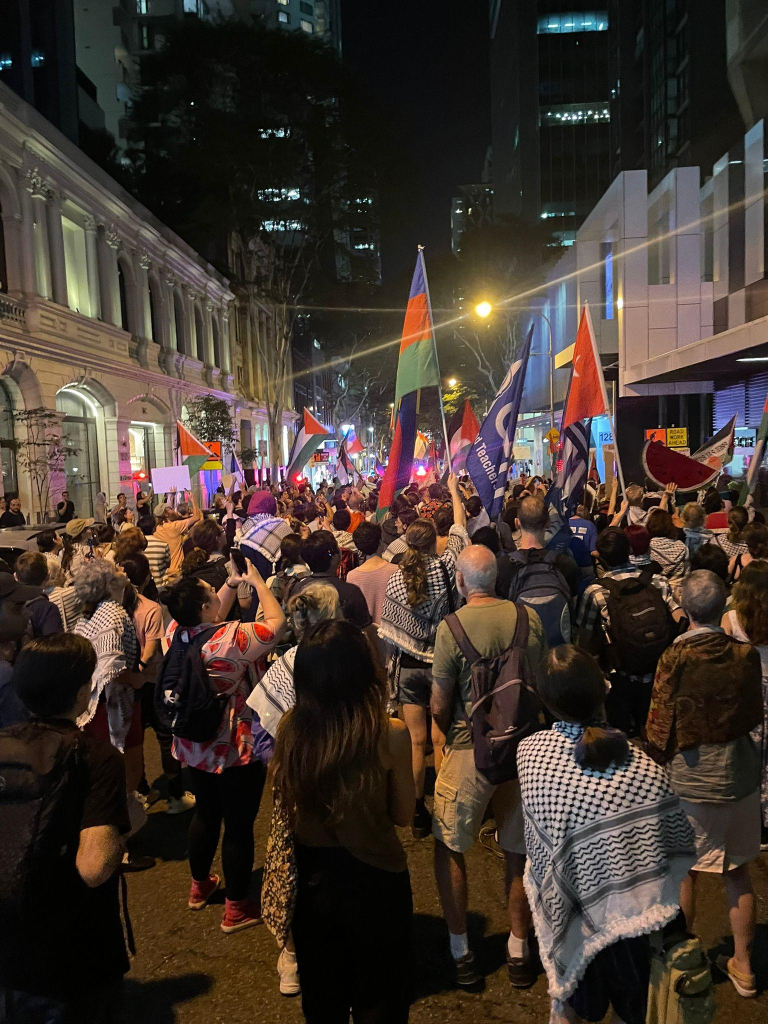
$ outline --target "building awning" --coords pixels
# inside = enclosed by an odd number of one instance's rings
[[[630,387],[635,384],[668,383],[688,381],[711,381],[726,375],[747,374],[756,368],[763,359],[768,367],[768,316],[750,322],[641,362],[625,369],[623,383]],[[739,362],[743,359],[755,360],[755,362]]]

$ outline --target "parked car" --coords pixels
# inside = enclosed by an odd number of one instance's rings
[[[0,529],[0,559],[13,571],[16,561],[20,555],[26,551],[37,551],[37,538],[43,531],[52,529],[62,533],[66,524],[60,523],[52,523],[43,525],[10,527]]]

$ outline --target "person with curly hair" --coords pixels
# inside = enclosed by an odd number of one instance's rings
[[[405,534],[406,548],[396,572],[389,579],[382,608],[379,635],[390,648],[389,667],[390,688],[395,701],[402,706],[403,716],[411,736],[414,779],[417,803],[413,824],[413,836],[424,839],[432,831],[431,817],[424,802],[425,754],[427,735],[427,710],[429,706],[432,680],[431,673],[437,629],[441,620],[456,604],[455,575],[457,557],[469,542],[465,527],[465,512],[458,488],[456,475],[451,473],[447,481],[452,498],[454,523],[450,528],[448,541],[440,558],[436,553],[437,537],[434,522],[418,519],[409,526]]]
[[[743,568],[732,593],[732,606],[723,617],[722,625],[726,632],[738,639],[753,645],[759,654],[761,662],[764,712],[762,728],[758,727],[753,733],[753,739],[760,744],[762,768],[761,785],[761,851],[768,851],[768,560],[753,559]],[[768,530],[763,526],[759,526],[767,535],[760,543],[768,543]],[[750,535],[748,542],[756,546],[754,535]],[[758,529],[756,524],[744,530]]]
[[[747,552],[738,554],[732,557],[729,563],[729,578],[732,583],[737,582],[743,569],[753,561],[768,559],[768,528],[763,523],[751,522],[743,530],[742,539],[747,548]]]

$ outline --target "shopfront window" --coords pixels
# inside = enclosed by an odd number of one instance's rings
[[[75,506],[77,516],[89,517],[93,514],[96,495],[100,489],[98,463],[96,407],[92,400],[86,400],[76,393],[64,391],[57,394],[56,409],[64,414],[62,429],[62,439],[67,450],[64,467],[66,487]]]
[[[4,384],[0,381],[0,456],[2,464],[3,492],[6,497],[15,496],[18,491],[15,446],[14,442],[15,436],[14,431],[13,404],[9,392]]]

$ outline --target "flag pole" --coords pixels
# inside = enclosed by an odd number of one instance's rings
[[[435,356],[436,365],[438,369],[438,391],[442,425],[445,444],[445,456],[444,465],[450,470],[450,449],[443,401],[441,381],[439,370],[439,363],[430,294],[427,273],[424,256],[424,246],[419,245],[418,250],[425,286],[431,333]]]
[[[601,360],[597,345],[588,302],[584,302],[584,308],[588,323],[589,333],[596,365],[599,371],[599,377],[602,395],[614,442],[614,454],[622,496],[625,494],[626,488],[621,460],[619,453],[618,440],[615,425],[615,410],[608,400]]]

